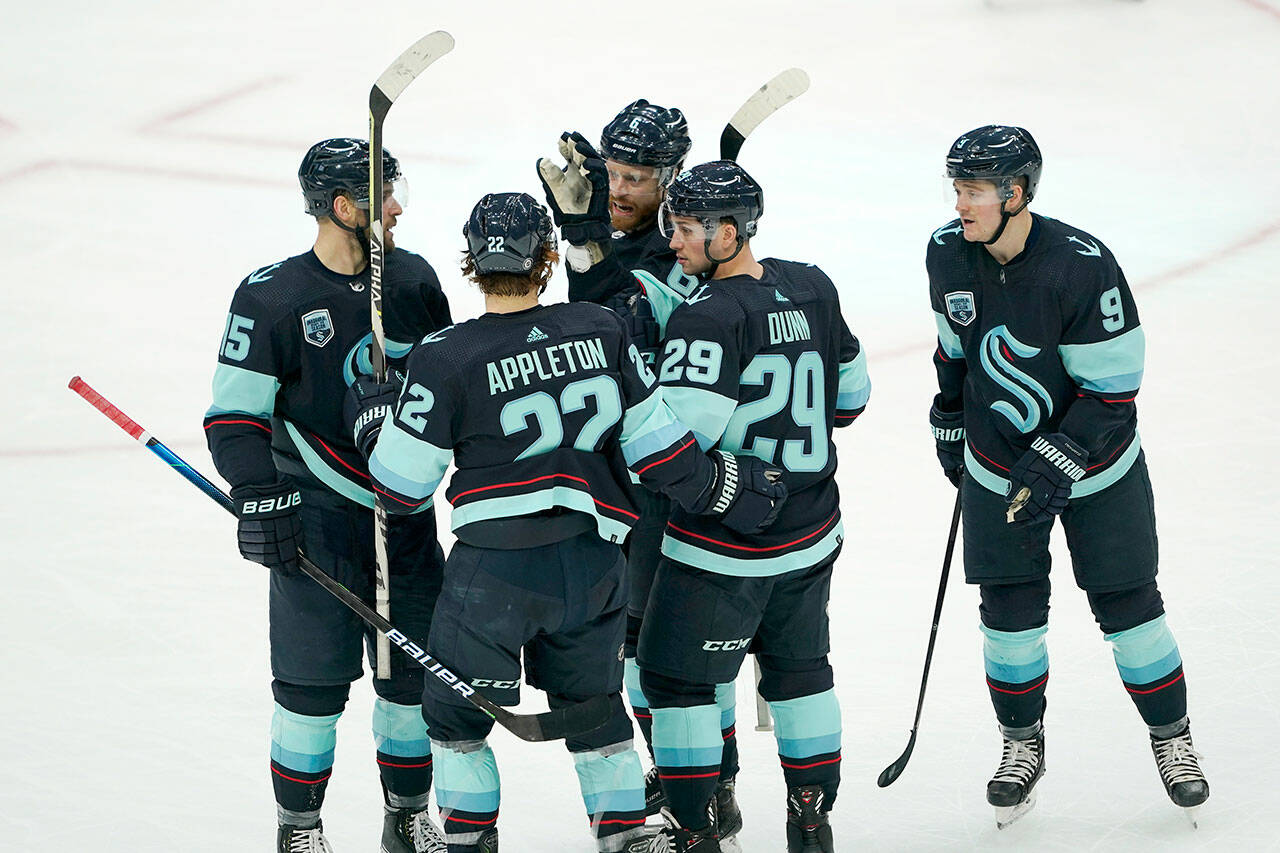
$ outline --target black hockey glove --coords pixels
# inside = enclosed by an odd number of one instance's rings
[[[344,419],[352,425],[353,442],[358,450],[367,461],[372,452],[385,419],[394,411],[403,385],[403,377],[391,370],[385,382],[379,383],[370,375],[359,375],[348,389],[343,406]]]
[[[297,552],[303,545],[303,532],[298,512],[301,502],[300,490],[290,484],[279,482],[264,486],[243,486],[232,488],[231,494],[236,514],[239,520],[237,534],[240,553],[246,559],[263,565],[287,575],[298,573]]]
[[[939,409],[937,395],[929,412],[929,422],[935,441],[937,456],[946,477],[955,487],[960,488],[964,473],[964,420],[963,411],[953,412],[944,412]]]
[[[652,370],[656,370],[656,359],[660,341],[660,329],[651,304],[642,292],[637,291],[629,295],[620,295],[618,299],[609,302],[609,306],[622,317],[627,326],[630,343],[636,346],[647,366]]]
[[[537,170],[556,224],[560,228],[564,240],[573,246],[583,246],[593,242],[606,244],[612,233],[609,211],[609,179],[604,160],[580,133],[562,133],[559,143],[559,150],[566,163],[562,170],[549,158],[540,158],[537,162]]]
[[[713,480],[700,499],[694,512],[719,516],[724,525],[740,533],[749,534],[759,533],[773,524],[788,495],[787,486],[781,481],[782,471],[753,456],[736,456],[725,451],[713,450],[706,455],[716,466]]]
[[[1009,471],[1010,486],[1006,496],[1009,506],[1007,521],[1035,521],[1050,518],[1066,509],[1072,485],[1086,475],[1087,453],[1073,441],[1061,433],[1035,437],[1031,446]]]

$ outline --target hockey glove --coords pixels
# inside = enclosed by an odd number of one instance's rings
[[[960,488],[964,473],[964,440],[963,411],[953,412],[940,411],[938,404],[938,396],[935,397],[929,413],[929,421],[935,441],[937,456],[946,477],[955,487]]]
[[[404,380],[393,370],[385,382],[379,383],[370,375],[359,375],[348,389],[343,408],[345,421],[352,424],[353,441],[358,450],[367,461],[372,452],[385,419],[394,411]]]
[[[1046,436],[1037,436],[1030,447],[1009,471],[1010,486],[1005,498],[1010,506],[1009,521],[1036,521],[1051,518],[1066,509],[1072,485],[1086,475],[1087,453],[1066,435],[1057,433]],[[1019,497],[1024,488],[1028,491],[1023,498]]]
[[[637,348],[646,364],[651,370],[655,370],[657,353],[660,343],[660,329],[651,304],[641,291],[636,291],[629,294],[621,294],[607,302],[607,306],[614,310],[625,322],[628,332],[629,342]]]
[[[572,246],[582,247],[592,243],[606,243],[611,236],[612,228],[609,213],[609,179],[604,161],[591,145],[580,133],[562,133],[559,143],[559,150],[566,163],[562,170],[549,158],[540,158],[537,163],[537,170],[556,224],[561,230],[563,238]]]
[[[781,481],[782,471],[753,456],[736,456],[725,451],[713,450],[706,455],[715,465],[714,478],[693,511],[718,516],[724,525],[741,534],[759,533],[773,524],[787,497],[787,486]]]
[[[298,571],[297,554],[303,543],[303,532],[298,512],[301,502],[300,490],[288,483],[279,482],[264,486],[238,486],[230,491],[238,520],[238,545],[242,557],[287,575],[295,575]]]

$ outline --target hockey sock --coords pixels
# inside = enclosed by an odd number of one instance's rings
[[[787,789],[808,785],[822,786],[828,810],[835,799],[840,778],[842,728],[840,710],[834,690],[829,689],[818,693],[791,699],[767,702],[774,722],[779,757]]]
[[[332,771],[336,741],[336,724],[341,715],[309,716],[291,712],[276,702],[271,727],[271,752],[270,765],[276,801],[281,810],[293,813],[293,818],[320,812],[326,786]],[[292,825],[305,825],[300,822]]]
[[[596,749],[573,753],[573,759],[583,799],[593,834],[600,842],[600,850],[611,849],[611,845],[604,840],[616,835],[630,832],[645,825],[644,779],[639,759],[631,740]]]
[[[1163,615],[1130,629],[1103,635],[1112,645],[1116,665],[1125,688],[1148,726],[1162,726],[1179,721],[1187,714],[1186,689],[1181,658],[1175,641]]]
[[[723,781],[731,780],[736,776],[739,769],[736,733],[736,691],[734,682],[716,685],[715,694],[716,704],[721,713],[720,724],[723,747],[719,778]]]
[[[714,703],[689,707],[653,708],[653,746],[656,765],[672,814],[681,826],[699,830],[707,824],[706,810],[719,781],[723,742],[719,727],[720,711]]]
[[[481,835],[496,824],[500,799],[500,781],[494,754],[485,740],[472,741],[433,741],[432,749],[436,764],[435,775],[437,804],[443,821],[444,834],[449,845],[475,845]]]
[[[1043,714],[1048,673],[1048,657],[1044,638],[1047,631],[1047,625],[1016,632],[997,631],[982,624],[981,630],[985,636],[983,650],[987,685],[998,721],[1003,727],[1016,729],[1031,726],[1040,720]]]
[[[372,727],[377,753],[377,762],[388,804],[398,808],[412,808],[416,810],[425,807],[432,779],[432,759],[427,727],[422,717],[420,705],[400,705],[377,696],[374,704]]]
[[[653,720],[648,701],[645,697],[640,685],[640,678],[639,669],[634,655],[625,659],[624,664],[624,685],[629,703],[632,709],[632,714],[640,730],[651,759],[653,758],[653,739],[652,734]]]

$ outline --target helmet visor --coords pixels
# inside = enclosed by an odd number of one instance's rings
[[[384,197],[384,205],[394,199],[401,209],[406,209],[409,205],[409,188],[407,180],[403,175],[390,182],[385,182],[383,187]],[[358,208],[365,210],[370,209],[366,190],[359,198],[351,199]]]
[[[684,240],[711,240],[719,224],[718,218],[708,214],[690,215],[673,212],[668,202],[664,201],[659,207],[658,226],[660,233],[669,239],[678,233]]]

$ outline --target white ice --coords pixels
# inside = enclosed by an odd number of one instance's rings
[[[365,134],[365,92],[380,69],[420,34],[443,27],[459,45],[408,90],[389,118],[386,140],[409,171],[414,198],[395,235],[437,267],[459,317],[475,316],[481,304],[456,273],[461,223],[483,192],[539,189],[532,164],[565,128],[593,133],[633,97],[681,105],[690,116],[695,160],[713,159],[721,125],[754,87],[789,65],[807,68],[814,87],[748,139],[741,160],[767,190],[759,253],[817,262],[840,284],[846,317],[866,347],[875,390],[865,417],[838,437],[847,539],[832,594],[833,657],[844,714],[844,781],[833,820],[841,850],[1259,850],[1277,845],[1280,560],[1277,556],[1276,268],[1280,268],[1279,3],[1275,0],[944,0],[610,4],[266,2],[8,2],[0,42],[0,228],[5,266],[0,468],[4,485],[0,696],[0,850],[210,851],[271,849],[275,824],[267,762],[269,709],[264,570],[237,557],[231,518],[65,388],[73,373],[86,379],[200,470],[213,476],[200,425],[229,296],[246,272],[308,248],[312,232],[293,177],[303,150],[322,136]],[[938,470],[924,419],[932,389],[932,327],[922,262],[929,232],[951,217],[941,157],[960,131],[997,120],[1031,127],[1048,157],[1037,209],[1096,234],[1117,253],[1133,286],[1150,346],[1140,410],[1160,518],[1163,593],[1186,664],[1194,732],[1214,792],[1193,832],[1161,790],[1142,726],[1057,543],[1046,766],[1036,811],[999,834],[982,792],[1000,752],[982,676],[975,592],[952,577],[915,757],[898,784],[880,791],[874,778],[906,745],[953,496]],[[560,746],[523,744],[500,732],[494,738],[504,779],[504,851],[591,851],[570,760]],[[369,732],[370,686],[354,688],[323,815],[339,853],[375,849],[381,810]],[[746,679],[738,688],[746,853],[783,847],[782,783],[771,736],[756,733]]]

